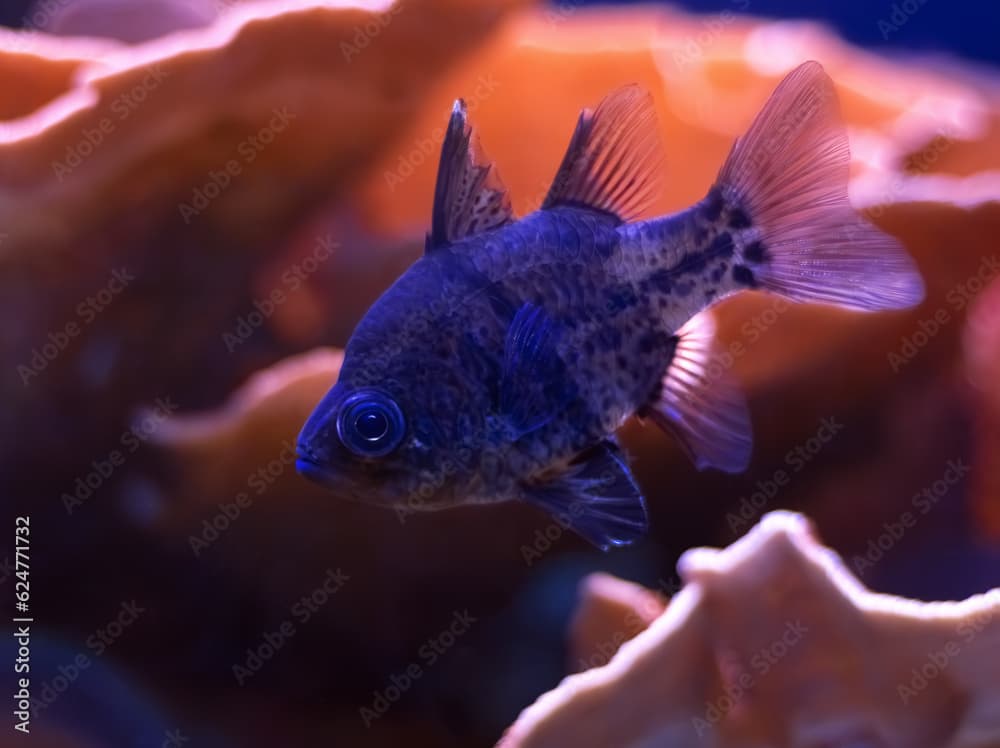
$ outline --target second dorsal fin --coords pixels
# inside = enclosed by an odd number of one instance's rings
[[[623,221],[634,219],[645,210],[658,195],[663,171],[663,156],[653,101],[650,94],[635,84],[618,89],[605,97],[594,111],[585,108],[581,114],[565,156],[543,205],[543,209],[563,205],[574,205],[598,210],[615,215]]]
[[[455,102],[443,143],[432,212],[432,228],[426,243],[427,252],[465,237],[496,228],[513,220],[509,197],[493,165],[484,155],[471,128],[468,124],[465,103],[460,99]]]

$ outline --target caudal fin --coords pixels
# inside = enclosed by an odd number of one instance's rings
[[[826,302],[861,310],[903,309],[919,304],[925,295],[922,277],[900,243],[860,217],[849,204],[847,191],[850,155],[846,131],[840,119],[838,101],[832,82],[819,63],[810,60],[792,71],[778,86],[745,135],[736,141],[714,185],[729,207],[731,227],[753,229],[752,239],[742,247],[743,273],[747,283],[798,301]]]

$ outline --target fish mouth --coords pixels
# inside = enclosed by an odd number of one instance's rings
[[[296,470],[305,478],[331,491],[337,498],[350,501],[363,502],[364,500],[351,483],[341,472],[330,468],[300,453],[297,457],[295,463]]]
[[[341,484],[336,473],[323,466],[309,458],[298,454],[295,463],[296,470],[304,477],[327,488],[340,488]]]

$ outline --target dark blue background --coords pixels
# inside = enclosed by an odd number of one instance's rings
[[[779,18],[806,18],[826,21],[852,42],[880,51],[891,53],[901,51],[940,52],[1000,64],[1000,2],[992,0],[910,0],[904,3],[899,0],[813,0],[806,2],[791,0],[685,0],[674,4],[698,12],[717,12],[725,8],[746,8],[746,14]],[[904,24],[884,38],[877,22],[890,19],[894,5],[917,9]]]

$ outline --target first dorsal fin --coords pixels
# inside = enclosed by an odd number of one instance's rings
[[[457,99],[454,105],[443,143],[435,191],[431,232],[427,238],[426,248],[427,252],[465,237],[496,228],[513,220],[509,197],[492,163],[486,158],[467,120],[466,106],[463,100]]]
[[[565,156],[543,205],[543,209],[563,205],[573,205],[591,208],[615,215],[624,222],[641,214],[657,196],[663,172],[663,157],[653,102],[650,94],[635,84],[617,90],[605,97],[594,111],[585,108],[581,114]]]

